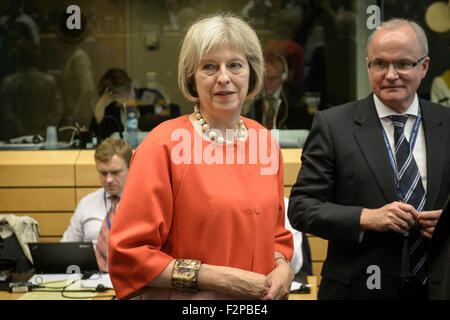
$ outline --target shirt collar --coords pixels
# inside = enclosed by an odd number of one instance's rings
[[[109,194],[109,192],[104,188],[103,188],[104,190],[106,199],[110,199],[111,198],[111,194]],[[122,192],[118,195],[117,195],[120,199],[122,195]]]
[[[397,115],[399,114],[389,108],[384,104],[381,101],[375,94],[373,94],[376,110],[379,117],[381,119],[388,117],[392,115]],[[411,115],[415,117],[419,116],[418,115],[419,105],[417,94],[416,93],[414,99],[412,103],[404,113],[404,114]]]

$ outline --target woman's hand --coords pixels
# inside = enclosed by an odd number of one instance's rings
[[[218,266],[213,266],[205,264],[202,264],[199,275],[199,279],[198,281],[200,289],[204,289],[216,291],[216,292],[229,295],[237,299],[262,299],[268,294],[271,284],[270,280],[264,275],[240,269],[230,267]]]
[[[292,279],[289,275],[286,279],[286,273],[289,273],[290,266],[285,262],[278,259],[275,261],[281,265],[276,267],[270,276],[278,283],[274,286],[268,276],[253,272],[231,267],[210,265],[202,263],[199,270],[197,282],[199,290],[207,290],[214,291],[220,294],[226,295],[236,299],[247,300],[251,300],[277,298],[280,296],[286,296],[285,292],[289,293],[290,282],[293,278],[293,273],[291,269]],[[175,258],[169,264],[149,285],[153,287],[168,288],[172,288],[172,277],[173,267],[175,263]]]
[[[267,276],[271,283],[270,289],[268,293],[264,298],[264,300],[271,300],[288,299],[290,290],[290,287],[295,275],[290,265],[283,259],[275,259],[276,268]]]

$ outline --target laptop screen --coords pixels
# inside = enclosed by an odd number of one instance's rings
[[[36,243],[28,243],[28,244],[33,261],[35,273],[77,273],[89,271],[99,271],[92,241],[91,242],[38,242]]]

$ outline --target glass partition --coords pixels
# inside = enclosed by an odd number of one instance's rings
[[[438,32],[428,27],[424,14],[433,1],[419,1],[293,0],[91,0],[77,1],[45,0],[4,0],[0,5],[0,149],[91,148],[107,136],[130,137],[126,116],[132,108],[138,119],[138,141],[162,121],[192,112],[193,104],[184,98],[177,86],[177,67],[180,44],[187,26],[201,16],[219,11],[232,12],[247,19],[256,30],[266,55],[266,83],[264,93],[244,105],[242,112],[244,116],[255,118],[270,129],[308,130],[317,111],[367,96],[370,92],[366,74],[365,55],[365,43],[375,14],[367,8],[376,5],[379,9],[379,19],[395,16],[415,19],[426,29],[430,43],[431,69],[419,92],[422,96],[428,97],[432,79],[448,68],[448,31]],[[47,141],[47,134],[53,135],[56,127],[57,141]]]

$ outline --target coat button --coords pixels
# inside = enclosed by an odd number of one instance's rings
[[[261,210],[260,209],[259,207],[255,207],[255,213],[258,214],[259,214]]]

